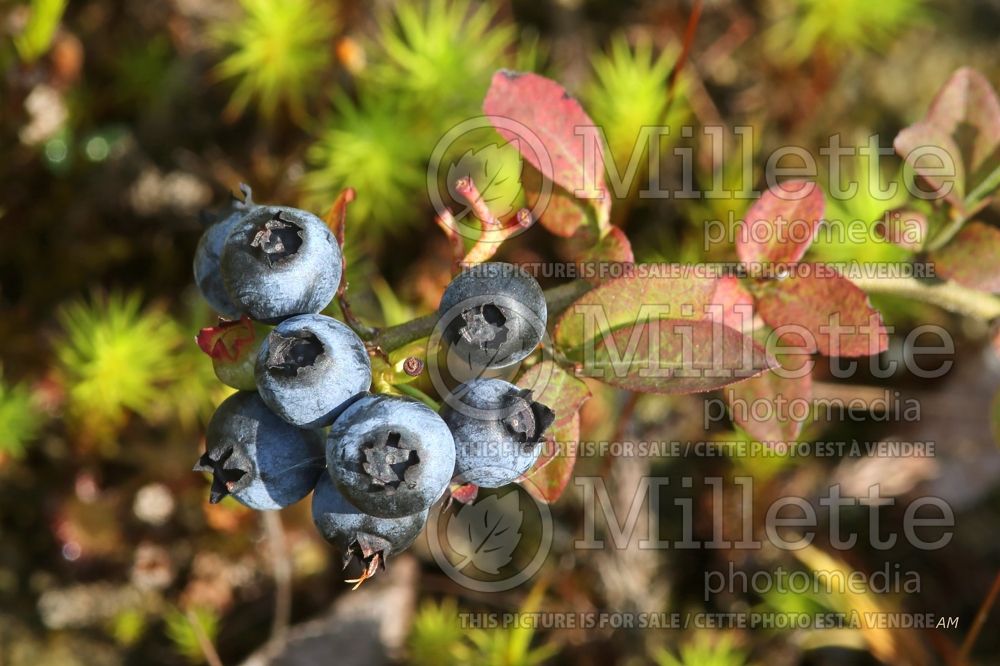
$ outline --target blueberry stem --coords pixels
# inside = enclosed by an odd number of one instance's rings
[[[437,311],[402,324],[386,328],[377,332],[370,338],[361,337],[368,340],[379,348],[389,353],[412,342],[430,336],[439,318]],[[564,310],[577,299],[592,288],[591,284],[583,280],[576,280],[548,290],[545,293],[548,314],[550,318]]]

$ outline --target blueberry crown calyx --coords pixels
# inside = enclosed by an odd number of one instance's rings
[[[269,265],[273,265],[294,255],[302,245],[302,229],[294,223],[282,218],[282,213],[278,212],[259,227],[250,245],[262,252]]]
[[[501,421],[509,433],[522,443],[536,443],[541,440],[546,430],[550,427],[554,420],[554,412],[545,405],[533,400],[533,392],[528,389],[512,392],[506,399],[506,415]]]

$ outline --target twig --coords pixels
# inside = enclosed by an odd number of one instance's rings
[[[349,285],[347,279],[347,265],[345,247],[346,213],[347,207],[357,197],[354,188],[347,188],[340,193],[326,216],[325,221],[333,233],[341,249],[342,263],[342,270],[341,281],[336,294],[337,301],[346,322],[362,339],[369,339],[375,335],[376,329],[369,327],[359,320],[355,315],[346,294]]]
[[[532,220],[530,212],[525,209],[520,209],[516,215],[517,223],[504,227],[485,227],[480,237],[462,260],[462,264],[468,266],[476,265],[489,260],[496,253],[503,242],[512,236],[530,227]]]
[[[927,284],[912,278],[866,278],[852,279],[853,283],[866,292],[900,296],[940,307],[951,312],[986,321],[990,321],[1000,316],[1000,299],[992,295],[964,287],[952,282],[937,284]]]
[[[469,177],[464,177],[455,182],[455,190],[469,203],[471,211],[476,218],[482,223],[485,229],[497,228],[502,226],[502,222],[492,213],[472,179]]]
[[[680,71],[682,70],[690,56],[696,31],[699,23],[702,11],[702,0],[695,0],[693,4],[692,11],[684,34],[682,50],[670,74],[668,81],[668,94],[667,109],[671,106],[673,102],[675,94],[676,84]]]
[[[270,546],[275,584],[275,609],[272,625],[270,642],[272,650],[277,650],[286,643],[288,630],[291,620],[292,587],[292,569],[287,550],[287,542],[279,511],[267,511],[262,512],[264,529]]]
[[[188,610],[186,614],[200,648],[207,663],[211,666],[223,666],[223,663],[215,647],[209,638],[196,614],[193,610]]]
[[[959,651],[958,664],[967,664],[973,646],[987,619],[992,608],[1000,594],[1000,572],[998,572],[994,579],[993,583],[984,600],[977,612],[969,631],[964,640]]]
[[[436,216],[435,221],[445,234],[449,242],[452,254],[452,275],[458,273],[465,254],[464,244],[461,236],[457,230],[457,224],[450,210],[446,209],[440,215]]]

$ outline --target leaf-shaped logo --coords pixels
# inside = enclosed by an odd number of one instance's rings
[[[491,495],[477,502],[463,506],[448,522],[447,533],[449,546],[463,558],[455,566],[456,570],[461,570],[471,564],[481,571],[494,575],[499,574],[500,568],[511,562],[513,552],[521,540],[520,528],[523,520],[523,515],[516,490],[512,490],[501,497]]]
[[[456,201],[463,201],[463,197],[455,190],[455,183],[462,178],[467,177],[471,178],[491,212],[498,218],[506,218],[514,211],[518,204],[521,191],[521,176],[523,168],[523,161],[515,142],[501,145],[496,143],[486,145],[478,149],[469,149],[455,162],[449,168],[447,178],[450,193]],[[466,208],[461,215],[468,213],[470,209]]]

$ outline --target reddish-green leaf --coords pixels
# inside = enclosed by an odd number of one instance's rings
[[[731,328],[709,320],[672,320],[668,319],[617,330],[583,350],[581,373],[617,387],[632,391],[671,394],[709,391],[758,375],[777,366],[776,360],[751,338]]]
[[[631,244],[624,232],[619,227],[611,227],[606,235],[588,251],[584,261],[604,263],[634,264],[634,255]],[[600,280],[600,276],[597,276],[596,280]]]
[[[542,176],[536,169],[529,167],[524,170],[522,180],[528,205],[542,226],[552,234],[562,237],[570,237],[588,226],[588,211],[585,203],[557,185],[552,185],[544,201],[539,201],[545,188],[542,187]]]
[[[929,223],[926,215],[917,211],[902,208],[887,212],[884,218],[876,223],[874,229],[876,233],[886,241],[912,252],[916,252],[922,249],[927,238]]]
[[[953,239],[942,249],[932,253],[930,257],[934,264],[937,275],[972,289],[995,293],[1000,292],[1000,229],[980,222],[972,222],[965,225]]]
[[[588,292],[568,307],[556,324],[554,338],[557,344],[565,349],[577,348],[586,341],[618,328],[639,325],[651,319],[665,318],[680,319],[701,319],[707,316],[715,289],[715,279],[697,274],[688,266],[668,264],[643,264],[634,266],[635,274],[609,281]]]
[[[749,291],[745,288],[739,279],[733,276],[726,276],[717,280],[712,302],[711,316],[714,320],[747,334],[751,333],[753,326],[753,298]]]
[[[777,339],[781,345],[798,347],[830,356],[865,356],[882,352],[887,348],[888,340],[880,315],[871,305],[865,292],[845,278],[816,269],[782,280],[763,284],[757,287],[756,300],[759,315],[778,333]]]
[[[244,354],[249,350],[255,349],[256,334],[253,321],[245,316],[239,320],[233,321],[223,321],[214,327],[207,327],[200,330],[196,337],[196,342],[202,351],[218,362],[231,363],[239,362]]]
[[[807,372],[790,373],[779,369],[766,372],[759,376],[723,389],[723,394],[729,408],[731,419],[756,440],[763,443],[782,443],[795,441],[801,432],[803,424],[809,418],[812,393],[811,375]],[[783,377],[779,373],[800,375]]]
[[[499,133],[508,141],[516,144],[524,158],[549,179],[572,194],[582,190],[598,209],[608,196],[604,183],[604,163],[603,147],[599,141],[585,141],[585,134],[592,132],[594,124],[576,100],[558,83],[536,74],[501,70],[495,74],[483,105],[483,110]],[[594,154],[584,155],[589,150]]]
[[[966,189],[971,190],[979,181],[985,171],[990,171],[998,165],[1000,146],[1000,100],[988,80],[975,70],[965,67],[956,71],[943,86],[930,106],[925,120],[942,129],[954,139],[963,156],[970,180]]]
[[[947,131],[929,122],[919,122],[901,130],[894,140],[894,147],[897,153],[912,167],[914,171],[929,187],[924,194],[924,198],[942,197],[960,205],[965,195],[965,171],[960,149]]]
[[[534,390],[534,399],[546,405],[555,412],[555,420],[546,433],[546,445],[542,455],[532,468],[523,477],[522,486],[539,501],[549,503],[556,501],[565,489],[574,468],[580,428],[579,411],[584,402],[591,396],[586,384],[569,374],[551,361],[544,361],[530,368],[518,379],[517,385]]]
[[[772,263],[796,262],[801,259],[811,244],[822,221],[825,205],[823,193],[815,183],[801,180],[791,180],[770,188],[749,208],[739,229],[736,245],[737,254],[742,262],[749,263],[767,262]]]

